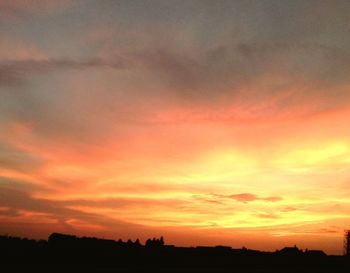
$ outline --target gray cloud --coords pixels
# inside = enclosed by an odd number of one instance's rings
[[[101,52],[107,56],[111,51],[122,52],[151,73],[151,82],[159,82],[166,85],[163,89],[171,89],[174,95],[186,101],[191,100],[213,103],[219,98],[240,103],[253,104],[277,94],[293,92],[288,98],[277,103],[276,110],[292,105],[313,101],[312,104],[323,104],[318,107],[323,109],[328,102],[343,104],[344,96],[348,100],[348,92],[334,93],[334,89],[344,84],[348,84],[350,57],[349,47],[350,43],[347,32],[350,27],[350,6],[348,1],[275,1],[226,1],[179,1],[175,4],[162,1],[137,1],[132,4],[122,1],[118,7],[105,5],[98,6],[105,11],[115,8],[120,17],[120,25],[130,25],[134,31],[126,33],[117,30],[107,42],[109,50]],[[155,40],[147,40],[141,31],[150,31]],[[143,90],[145,96],[149,96],[148,90]],[[135,22],[129,18],[138,18]],[[161,91],[155,95],[162,96]]]
[[[164,48],[145,49],[138,51],[121,53],[117,56],[107,56],[107,58],[92,58],[78,61],[70,59],[59,59],[8,61],[0,63],[0,85],[22,84],[26,76],[36,73],[45,73],[69,70],[79,70],[93,68],[131,69],[140,74],[139,69],[146,70],[152,81],[163,83],[178,96],[185,96],[185,98],[209,99],[225,96],[233,96],[243,88],[254,87],[253,94],[247,94],[251,99],[267,97],[272,93],[289,91],[290,87],[296,87],[306,85],[322,87],[318,92],[327,92],[330,97],[333,97],[329,89],[348,82],[350,62],[350,53],[338,48],[317,43],[301,43],[297,42],[285,43],[236,43],[232,41],[220,46],[206,49],[200,54],[182,53],[178,50],[172,50]],[[267,86],[253,86],[260,83],[259,79],[267,75],[273,81]],[[309,98],[315,94],[296,94],[294,96]],[[147,92],[148,88],[144,88],[143,92]]]
[[[11,85],[22,84],[27,76],[32,75],[36,73],[41,73],[43,74],[53,72],[69,70],[78,70],[92,68],[108,68],[121,69],[126,67],[125,62],[121,59],[114,58],[111,62],[96,58],[90,59],[79,61],[68,59],[58,59],[36,60],[11,60],[0,62],[0,84],[7,85]]]
[[[267,100],[277,94],[292,92],[285,101],[281,101],[274,106],[276,111],[291,105],[308,102],[313,99],[315,103],[324,103],[325,98],[333,103],[338,104],[348,97],[348,93],[335,94],[333,89],[348,83],[350,60],[349,53],[336,48],[315,44],[301,44],[295,43],[275,44],[258,44],[241,43],[237,44],[227,45],[208,50],[202,57],[193,58],[174,54],[166,56],[166,63],[157,62],[157,69],[167,76],[161,78],[167,80],[176,94],[190,98],[200,99],[205,101],[224,97],[232,101],[236,101],[247,104],[254,104],[262,100]],[[307,94],[302,88],[307,87]],[[145,62],[153,62],[146,58]],[[245,94],[240,93],[245,89]]]
[[[87,85],[86,95],[78,97],[77,92],[65,86],[66,78],[72,79],[82,71],[93,81],[96,69],[124,69],[125,65],[122,59],[114,58],[113,62],[100,59],[91,59],[79,61],[64,59],[14,61],[0,62],[0,110],[2,114],[0,118],[0,124],[6,128],[7,124],[15,122],[29,125],[36,136],[44,142],[58,138],[80,143],[87,142],[92,142],[112,130],[109,117],[118,118],[118,122],[125,118],[123,102],[117,99],[117,95],[105,92]],[[98,118],[94,112],[99,112]]]
[[[44,15],[49,16],[54,14],[58,12],[62,12],[74,3],[74,1],[68,0],[63,0],[58,2],[53,0],[32,0],[29,2],[25,0],[18,0],[12,1],[4,0],[0,0],[0,15],[7,19],[19,19],[25,16],[37,16]],[[75,2],[80,2],[79,0]]]
[[[0,142],[0,168],[5,168],[14,170],[22,172],[32,171],[39,168],[45,162],[41,158],[36,155],[31,154],[20,150],[8,144]]]

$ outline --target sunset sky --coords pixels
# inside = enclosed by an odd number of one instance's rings
[[[236,0],[168,0],[0,0],[0,234],[45,238],[52,232],[112,238],[132,239],[165,236],[166,243],[184,246],[199,245],[227,245],[237,248],[245,247],[262,250],[273,250],[296,244],[299,248],[322,249],[331,254],[342,254],[344,232],[350,225],[350,1],[320,0]]]

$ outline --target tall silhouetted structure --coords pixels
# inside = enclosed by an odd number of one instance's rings
[[[350,230],[346,230],[348,231],[345,231],[344,242],[344,255],[349,256],[350,256]]]

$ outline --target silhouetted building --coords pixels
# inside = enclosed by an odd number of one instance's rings
[[[326,256],[325,252],[324,252],[321,250],[310,250],[306,249],[304,253],[307,257],[321,258]]]
[[[53,233],[49,236],[48,241],[51,244],[56,244],[54,245],[60,244],[58,245],[70,243],[77,241],[79,239],[74,235],[70,235],[58,233]]]
[[[344,242],[344,255],[346,256],[350,256],[350,230],[346,230],[348,231],[345,231]]]
[[[295,246],[293,247],[286,247],[278,251],[277,253],[281,255],[293,256],[297,256],[303,254],[303,251],[298,248]]]

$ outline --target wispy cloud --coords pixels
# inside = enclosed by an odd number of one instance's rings
[[[248,193],[242,193],[238,194],[233,194],[229,195],[215,194],[214,196],[219,198],[228,199],[232,199],[237,201],[240,202],[246,203],[256,201],[275,202],[277,202],[283,200],[282,197],[277,196],[261,197],[254,194]]]
[[[16,148],[12,146],[7,143],[0,142],[0,167],[3,169],[10,169],[22,172],[31,172],[39,168],[44,163],[43,159],[38,156]]]
[[[0,206],[7,208],[3,215],[9,217],[15,217],[19,214],[13,212],[24,211],[35,213],[44,213],[50,219],[56,220],[59,223],[64,223],[68,224],[72,220],[78,220],[87,223],[104,226],[105,227],[110,227],[110,225],[117,225],[122,229],[123,229],[138,225],[133,225],[120,220],[112,219],[104,215],[86,212],[76,209],[68,208],[68,203],[46,199],[32,197],[34,190],[38,190],[37,186],[31,187],[26,183],[5,178],[0,178]],[[81,205],[85,205],[83,201]]]
[[[57,13],[66,9],[71,5],[73,1],[69,0],[56,1],[54,0],[0,0],[0,13],[1,17],[8,19],[17,19],[27,15],[34,15],[38,16],[46,14],[48,16]]]
[[[59,71],[72,70],[76,70],[94,68],[106,68],[121,69],[126,68],[125,62],[121,59],[115,59],[111,62],[95,58],[97,59],[90,59],[81,61],[77,61],[68,59],[55,59],[33,60],[30,59],[26,60],[9,60],[0,62],[0,84],[10,84],[23,83],[26,76],[35,74],[36,73],[47,73]]]

